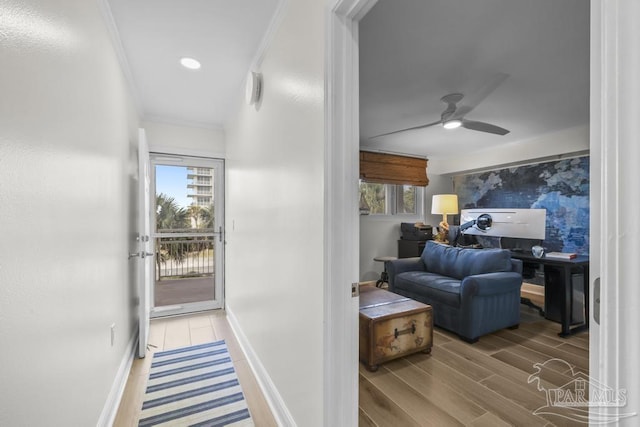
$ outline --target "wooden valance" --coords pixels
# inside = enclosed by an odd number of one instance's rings
[[[396,184],[420,186],[427,186],[429,181],[426,173],[427,163],[427,159],[423,159],[403,156],[389,154],[360,151],[360,179],[366,182]]]

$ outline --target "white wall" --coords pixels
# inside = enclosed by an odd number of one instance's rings
[[[414,217],[410,218],[388,217],[373,215],[366,215],[360,216],[360,251],[359,255],[360,275],[360,281],[378,280],[383,269],[383,262],[374,262],[373,258],[379,256],[398,256],[398,246],[397,241],[400,237],[400,223],[421,221],[434,227],[434,232],[436,227],[442,219],[442,215],[431,215],[431,202],[433,194],[447,194],[453,192],[453,185],[451,177],[433,174],[429,171],[430,165],[428,171],[429,185],[425,188],[424,207],[425,215],[421,218]]]
[[[127,253],[134,248],[135,213],[131,205],[135,200],[137,118],[96,1],[4,0],[0,17],[0,94],[0,252],[0,426],[50,425],[63,426],[92,426],[97,422],[137,324],[134,282],[135,264],[127,262]],[[116,323],[115,345],[110,345],[110,324]]]
[[[535,138],[465,155],[458,154],[445,158],[430,158],[428,166],[429,185],[426,189],[424,222],[435,227],[441,222],[442,216],[430,214],[431,198],[433,194],[449,193],[453,192],[451,176],[455,174],[475,170],[487,169],[539,159],[552,158],[572,153],[585,152],[589,150],[589,126],[582,126],[568,129]],[[397,240],[400,234],[400,218],[386,219],[371,215],[360,217],[360,281],[378,280],[383,267],[382,263],[372,261],[375,256],[397,256]]]
[[[541,159],[547,159],[571,153],[585,152],[589,150],[589,126],[579,126],[525,140],[467,154],[458,153],[446,158],[432,158],[429,163],[429,169],[436,174],[453,174],[483,169],[495,168],[499,166],[508,165],[520,162]]]
[[[225,148],[225,134],[223,128],[208,128],[166,123],[144,120],[141,126],[145,128],[150,151],[152,152],[181,154],[202,156],[218,158],[224,158]]]
[[[284,418],[301,426],[323,426],[323,313],[324,105],[324,3],[313,0],[286,1],[281,23],[267,50],[260,68],[264,79],[263,98],[259,106],[242,105],[233,121],[227,128],[226,289],[227,306],[273,385],[284,407]]]

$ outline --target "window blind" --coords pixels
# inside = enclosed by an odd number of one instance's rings
[[[427,175],[427,159],[423,159],[411,157],[381,153],[376,153],[364,151],[360,151],[360,179],[366,182],[396,184],[420,186],[427,186],[429,181]]]

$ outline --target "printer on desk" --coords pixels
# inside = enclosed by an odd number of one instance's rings
[[[422,223],[401,223],[401,239],[408,240],[429,240],[433,239],[433,229],[431,225],[426,225]]]
[[[401,230],[401,237],[398,241],[398,258],[419,257],[424,249],[426,242],[433,239],[433,226],[420,223],[401,223],[400,232]]]

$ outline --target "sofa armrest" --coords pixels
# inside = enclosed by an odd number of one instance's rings
[[[512,270],[510,271],[522,274],[523,270],[523,264],[522,260],[511,258]]]
[[[519,291],[522,283],[522,275],[515,272],[496,272],[469,276],[463,279],[461,283],[461,298],[463,299],[475,296],[486,296],[507,293],[513,291]]]
[[[423,262],[420,257],[414,257],[410,258],[403,258],[395,260],[389,261],[386,263],[386,267],[388,275],[389,282],[389,290],[393,291],[394,285],[395,276],[401,273],[409,271],[425,271],[425,266]]]

